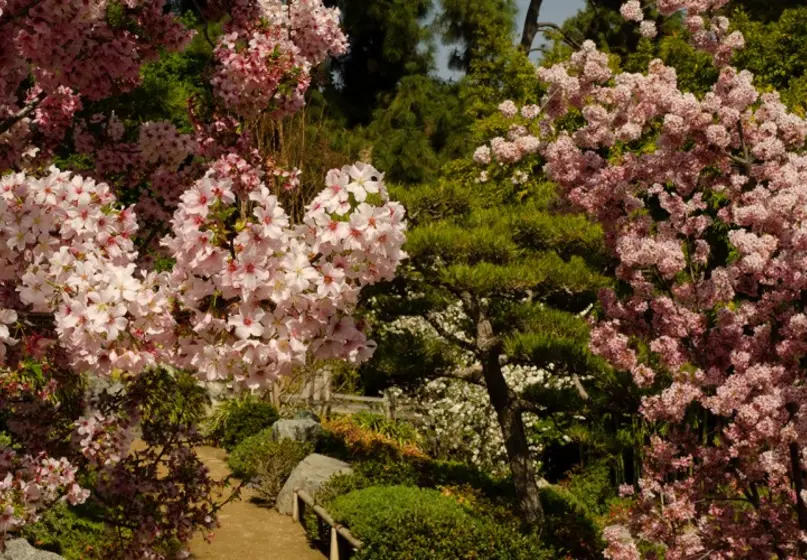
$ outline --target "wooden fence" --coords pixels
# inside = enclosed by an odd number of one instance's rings
[[[393,395],[385,393],[380,397],[373,397],[327,392],[316,397],[303,394],[294,394],[284,395],[281,399],[288,403],[302,403],[317,411],[321,415],[326,416],[331,412],[343,414],[349,414],[362,411],[366,411],[383,415],[390,420],[400,418],[404,419],[411,418],[413,414],[409,407],[401,406]]]
[[[346,560],[363,547],[363,543],[351,534],[347,528],[337,523],[324,508],[316,504],[314,500],[306,491],[296,488],[293,497],[293,511],[292,515],[293,521],[303,524],[306,508],[310,507],[320,520],[330,527],[329,560]]]

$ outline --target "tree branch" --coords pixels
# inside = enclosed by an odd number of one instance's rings
[[[525,52],[529,52],[534,41],[535,36],[539,29],[538,17],[539,17],[543,0],[531,0],[527,10],[520,43],[520,48]]]
[[[536,25],[537,30],[546,33],[550,31],[554,31],[561,35],[562,38],[565,43],[574,49],[581,49],[581,43],[575,39],[559,26],[550,22],[538,22]]]
[[[480,364],[476,364],[461,370],[439,373],[435,377],[442,378],[459,380],[483,387],[487,387],[484,380],[482,368]]]
[[[34,0],[30,3],[17,12],[12,14],[4,15],[0,24],[1,29],[5,24],[10,23],[19,18],[27,16],[30,10],[35,7],[43,1],[41,0]]]
[[[0,135],[11,129],[16,123],[30,115],[45,98],[47,94],[43,91],[38,94],[32,101],[17,113],[4,121],[0,122]]]
[[[211,39],[209,35],[209,23],[207,18],[203,12],[197,1],[198,0],[191,0],[199,13],[200,17],[204,18],[204,24],[203,33],[206,40],[211,47],[215,50],[215,45]]]
[[[464,340],[446,330],[439,322],[433,313],[427,313],[422,315],[425,319],[439,335],[448,341],[472,353],[476,353],[477,349],[472,343]]]

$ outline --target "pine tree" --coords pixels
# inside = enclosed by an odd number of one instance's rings
[[[447,167],[438,182],[398,190],[395,194],[406,206],[411,222],[406,249],[411,256],[406,274],[396,282],[394,294],[382,298],[381,319],[416,315],[430,324],[434,331],[430,337],[382,337],[375,365],[383,368],[385,359],[400,374],[424,375],[423,366],[431,369],[425,374],[455,378],[484,386],[497,413],[520,506],[529,525],[540,528],[543,518],[534,459],[530,453],[522,419],[524,410],[540,414],[544,410],[509,387],[502,372],[503,364],[523,364],[542,367],[575,380],[599,366],[587,351],[588,328],[580,313],[595,301],[595,291],[608,282],[599,272],[607,265],[601,258],[601,232],[583,218],[565,212],[555,196],[552,184],[538,181],[517,185],[512,182],[478,182],[478,170],[471,161],[458,160]],[[449,317],[445,312],[458,306],[462,312]]]
[[[341,10],[344,28],[349,37],[350,47],[348,54],[332,62],[332,69],[337,76],[336,87],[331,96],[348,119],[350,125],[369,123],[382,100],[380,96],[393,94],[405,76],[426,75],[434,66],[433,46],[426,18],[433,6],[432,0],[329,0],[326,4],[337,6]]]

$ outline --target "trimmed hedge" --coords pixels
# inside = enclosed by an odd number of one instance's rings
[[[513,526],[477,514],[454,499],[443,495],[436,490],[402,486],[375,486],[336,497],[327,507],[336,521],[347,526],[366,545],[355,558],[367,560],[536,560],[555,558],[554,553],[542,547],[536,539],[522,534]]]

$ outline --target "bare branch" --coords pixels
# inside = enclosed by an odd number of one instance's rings
[[[520,44],[520,48],[525,52],[529,52],[539,29],[538,17],[539,17],[543,0],[530,0],[530,1],[525,18]]]
[[[204,20],[204,24],[203,33],[206,40],[211,47],[215,50],[215,45],[211,39],[209,35],[209,23],[197,1],[198,0],[192,0],[193,3],[200,15]]]
[[[482,368],[480,364],[477,364],[460,370],[438,373],[435,377],[442,378],[459,380],[483,387],[486,387],[483,374]]]
[[[574,49],[581,49],[581,43],[575,39],[565,31],[562,27],[550,22],[539,22],[536,24],[537,30],[544,33],[555,32],[560,35],[565,43]]]
[[[0,135],[11,129],[15,124],[30,115],[45,98],[47,94],[43,91],[27,105],[17,113],[4,121],[0,122]]]
[[[423,317],[439,335],[451,343],[464,349],[471,352],[476,353],[476,347],[470,342],[466,341],[451,333],[442,326],[436,316],[432,313],[427,313],[423,315]]]

